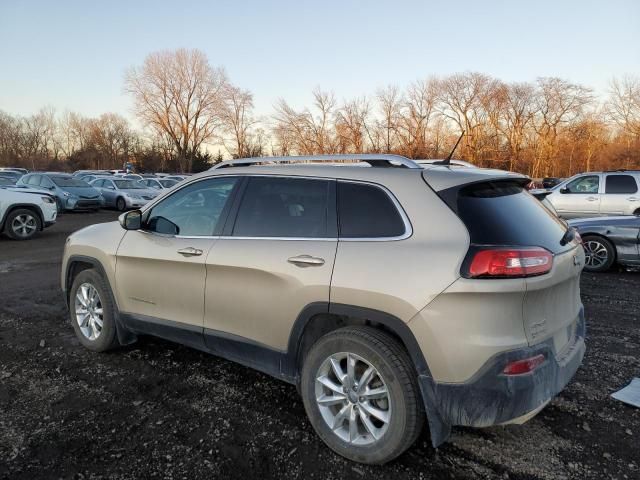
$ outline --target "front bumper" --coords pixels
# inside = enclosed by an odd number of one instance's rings
[[[65,210],[77,210],[96,209],[104,207],[105,203],[104,199],[102,197],[98,197],[93,199],[71,198],[66,199],[65,204]]]
[[[581,309],[576,326],[575,333],[568,346],[564,348],[561,354],[556,353],[552,339],[531,347],[503,352],[490,359],[470,381],[454,384],[438,383],[426,375],[419,375],[419,381],[428,414],[433,446],[435,447],[447,440],[452,426],[458,425],[463,426],[482,427],[513,422],[541,408],[563,389],[573,377],[581,364],[585,351],[585,337],[586,329],[583,309]],[[546,361],[532,372],[519,375],[504,375],[502,371],[507,363],[541,354],[545,355]]]
[[[126,201],[127,208],[131,208],[133,209],[140,208],[147,204],[151,200],[143,199],[133,199],[129,197],[125,197],[125,203]]]

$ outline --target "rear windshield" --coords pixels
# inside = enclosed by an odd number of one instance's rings
[[[145,187],[137,183],[137,181],[133,180],[113,180],[116,185],[118,189],[144,189]]]
[[[458,192],[456,209],[459,216],[469,231],[472,243],[478,245],[533,246],[543,247],[554,254],[574,247],[562,243],[567,229],[565,225],[519,184],[511,182],[487,182],[461,188]]]
[[[88,187],[89,185],[84,181],[76,178],[70,177],[58,177],[52,176],[51,179],[57,186],[62,187]]]

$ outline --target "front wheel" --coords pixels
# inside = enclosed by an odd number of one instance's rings
[[[372,464],[383,464],[395,458],[411,446],[419,434],[424,422],[424,414],[420,398],[416,374],[405,349],[394,337],[375,329],[367,327],[347,327],[332,332],[322,337],[312,348],[305,359],[302,372],[301,391],[306,412],[316,432],[329,447],[342,456],[358,462]]]
[[[15,240],[27,240],[33,237],[41,228],[41,222],[39,216],[34,211],[26,209],[16,209],[7,215],[5,231],[9,237]]]
[[[615,249],[612,243],[606,238],[598,236],[585,236],[583,239],[583,245],[585,252],[585,270],[591,272],[601,272],[609,270],[615,261]]]
[[[120,212],[125,211],[126,207],[126,202],[123,197],[119,197],[116,202],[116,206],[117,210],[122,211]]]
[[[81,344],[93,351],[106,351],[117,346],[118,342],[116,331],[114,302],[104,279],[97,271],[90,269],[81,271],[74,279],[70,292],[69,303],[70,319],[77,337]]]

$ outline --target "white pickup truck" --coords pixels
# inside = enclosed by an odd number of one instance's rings
[[[31,238],[38,232],[54,224],[57,216],[57,208],[55,200],[52,196],[42,193],[0,188],[0,232],[4,232],[7,236],[15,240],[26,240]]]

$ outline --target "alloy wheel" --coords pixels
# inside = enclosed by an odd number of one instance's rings
[[[11,227],[14,233],[18,236],[23,238],[27,238],[31,236],[37,229],[37,222],[36,218],[32,215],[27,213],[23,213],[15,217],[11,223]]]
[[[392,414],[390,396],[386,383],[376,368],[363,358],[353,353],[341,352],[330,356],[322,363],[316,376],[315,387],[316,401],[321,414],[328,427],[345,442],[356,445],[368,445],[376,442],[384,435],[388,428]]]
[[[104,312],[102,303],[98,292],[92,284],[83,282],[77,290],[75,298],[75,316],[81,332],[86,338],[92,341],[96,340],[101,334],[103,327],[103,318]]]
[[[609,254],[606,246],[602,243],[596,240],[591,239],[587,241],[583,244],[585,252],[585,265],[594,268],[598,268],[603,266],[607,262]]]

